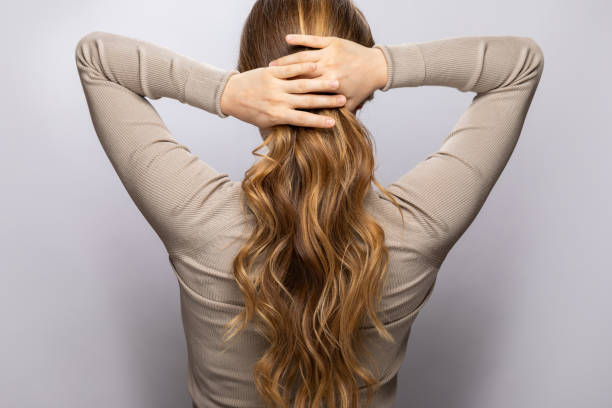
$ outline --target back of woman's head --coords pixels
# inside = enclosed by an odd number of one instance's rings
[[[245,309],[227,325],[235,329],[225,334],[228,341],[253,318],[270,345],[254,368],[254,379],[259,393],[271,407],[288,407],[291,400],[294,407],[359,407],[357,375],[368,388],[368,405],[373,391],[378,390],[380,373],[373,373],[363,364],[362,355],[372,359],[361,339],[359,328],[370,320],[387,341],[394,341],[382,324],[376,313],[387,268],[388,254],[382,229],[364,209],[363,204],[372,182],[390,196],[374,177],[375,164],[372,140],[367,130],[348,108],[309,109],[309,111],[335,118],[336,124],[333,128],[310,128],[287,125],[274,126],[261,145],[252,151],[261,158],[245,174],[242,184],[244,209],[255,217],[254,231],[233,261],[233,272],[245,300]],[[268,66],[269,61],[308,48],[289,45],[285,40],[286,34],[295,33],[340,37],[371,47],[375,44],[369,27],[361,11],[349,0],[257,0],[243,28],[238,68],[240,72]],[[264,147],[269,150],[265,156],[256,152]]]

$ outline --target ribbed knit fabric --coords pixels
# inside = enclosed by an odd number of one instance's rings
[[[145,41],[105,32],[91,32],[79,40],[74,56],[95,131],[113,167],[133,201],[164,244],[180,288],[181,310],[188,352],[187,384],[195,407],[264,407],[254,387],[252,367],[267,345],[251,324],[223,350],[224,325],[244,307],[243,299],[231,273],[231,262],[253,227],[254,219],[250,214],[242,215],[240,182],[211,167],[174,138],[148,99],[172,98],[222,117],[220,98],[229,77],[239,71],[224,70]],[[439,268],[452,247],[475,218],[513,152],[543,70],[544,60],[540,47],[529,37],[503,36],[445,38],[436,41],[390,45],[376,44],[384,53],[388,68],[388,80],[382,92],[395,88],[429,85],[445,86],[477,94],[438,149],[387,187],[401,205],[407,226],[403,229],[399,211],[385,195],[372,188],[363,204],[385,231],[385,242],[389,250],[389,268],[379,315],[397,343],[390,344],[379,338],[373,326],[362,326],[363,339],[376,361],[383,385],[372,406],[378,408],[391,408],[396,394],[397,375],[402,363],[412,323],[432,292]],[[377,369],[364,357],[364,361],[374,373]],[[363,402],[367,394],[361,381]]]

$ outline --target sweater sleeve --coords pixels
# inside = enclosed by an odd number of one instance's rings
[[[388,80],[382,91],[400,87],[414,87],[428,85],[453,87],[462,92],[476,92],[470,104],[444,139],[440,147],[386,188],[398,201],[404,211],[424,235],[429,258],[438,266],[475,218],[507,163],[519,138],[525,118],[543,71],[544,61],[543,52],[537,43],[529,37],[509,36],[475,36],[447,38],[436,41],[390,45],[377,44],[387,59]]]
[[[106,32],[91,32],[80,39],[75,50],[75,61],[93,125],[102,146],[119,178],[137,207],[161,239],[169,253],[177,251],[197,232],[195,226],[201,227],[214,218],[216,195],[231,183],[228,175],[215,170],[173,137],[155,109],[147,99],[171,98],[225,118],[220,106],[221,95],[229,77],[238,71],[221,69],[176,53],[166,48],[140,40]]]

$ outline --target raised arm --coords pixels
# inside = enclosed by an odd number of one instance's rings
[[[439,267],[449,251],[469,226],[477,215],[509,159],[520,135],[525,118],[543,71],[544,61],[542,50],[534,40],[528,37],[508,36],[479,36],[450,38],[428,42],[391,45],[375,44],[383,51],[387,64],[387,82],[381,90],[386,91],[393,88],[432,85],[453,87],[463,92],[476,92],[472,102],[443,141],[439,149],[387,187],[419,228],[426,234],[429,250],[428,257]]]
[[[104,32],[91,32],[80,39],[75,50],[76,65],[95,130],[106,154],[124,186],[140,211],[161,239],[169,253],[181,250],[204,227],[214,227],[215,218],[222,216],[224,203],[210,199],[229,185],[230,180],[227,174],[216,171],[174,138],[148,99],[171,98],[226,118],[220,108],[220,97],[228,78],[238,71],[221,69],[176,53],[166,48],[132,38]]]

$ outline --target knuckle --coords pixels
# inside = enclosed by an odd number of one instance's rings
[[[263,95],[259,98],[267,105],[271,105],[270,104],[274,103],[274,98],[273,94],[269,93],[267,93]]]
[[[278,94],[278,95],[272,103],[273,109],[276,109],[280,111],[286,107],[290,108],[294,99],[295,95],[283,93],[284,94]]]
[[[269,110],[263,113],[264,119],[271,122],[275,120],[276,118],[275,112],[271,110]]]
[[[254,115],[254,119],[252,123],[256,124],[257,126],[264,127],[270,124],[271,124],[271,122],[269,116],[264,112],[259,112]]]
[[[275,82],[275,78],[274,75],[270,74],[272,75],[264,75],[262,79],[261,77],[261,80],[264,86],[266,86],[266,88],[268,88]]]
[[[296,83],[298,92],[302,92],[302,93],[307,91],[308,89],[306,82],[302,80],[300,80]]]
[[[304,99],[304,103],[305,107],[312,108],[312,107],[316,106],[316,101],[314,96],[312,95],[306,95]]]
[[[303,125],[303,126],[308,124],[308,115],[306,112],[298,111],[298,112],[296,115],[296,119],[299,123]]]
[[[295,71],[295,67],[292,65],[287,65],[284,70],[284,72],[283,72],[285,77],[290,77],[294,76]]]
[[[267,115],[269,120],[275,123],[281,120],[282,116],[282,113],[280,109],[276,108],[273,108],[267,111]]]

